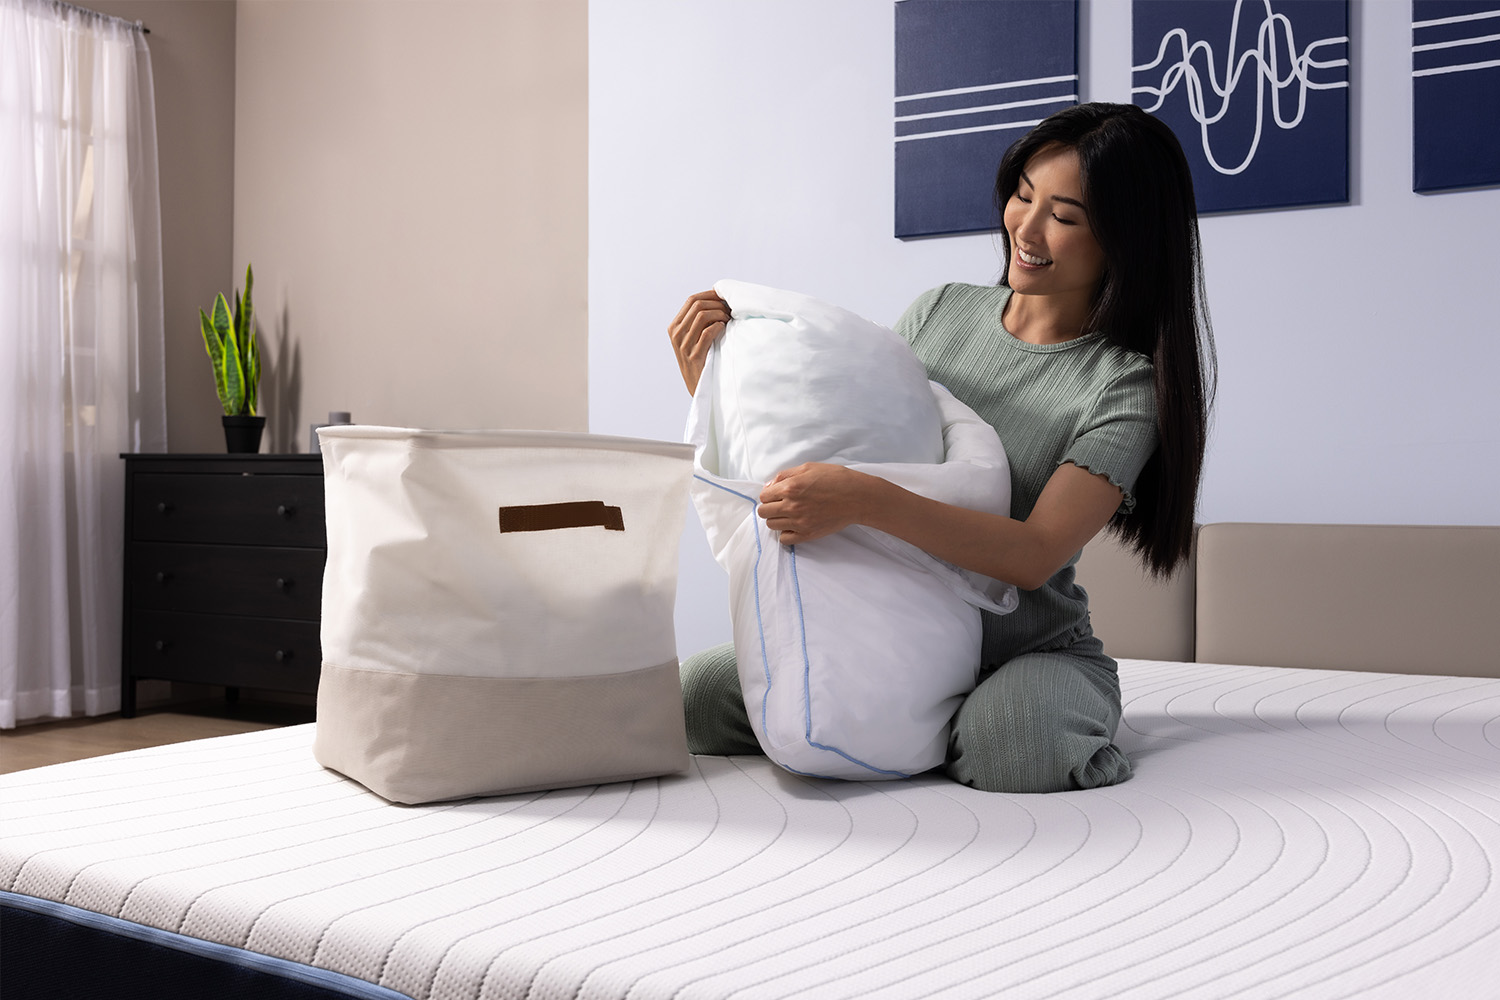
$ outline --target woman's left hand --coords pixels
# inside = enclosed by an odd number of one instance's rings
[[[871,496],[872,488],[880,480],[842,466],[818,463],[808,463],[780,472],[762,491],[757,512],[766,522],[768,527],[779,532],[781,544],[792,545],[814,540],[837,532],[861,519],[863,508]]]

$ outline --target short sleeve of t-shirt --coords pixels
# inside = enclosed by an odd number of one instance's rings
[[[945,286],[940,286],[928,290],[923,293],[908,306],[894,327],[895,332],[910,342],[915,331],[921,328],[926,321],[934,306],[942,296]]]
[[[1128,514],[1135,506],[1134,487],[1139,474],[1157,445],[1153,371],[1143,365],[1128,370],[1105,385],[1093,406],[1082,415],[1077,434],[1058,464],[1071,463],[1105,477],[1125,494],[1120,511]]]

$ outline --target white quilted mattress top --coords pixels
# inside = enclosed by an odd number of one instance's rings
[[[797,777],[756,758],[697,758],[686,776],[418,807],[392,806],[313,762],[311,725],[169,746],[0,776],[0,888],[352,975],[419,998],[982,997],[1150,998],[1474,996],[1500,979],[1500,680],[1122,661],[1127,710],[1119,741],[1138,765],[1135,779],[1110,789],[1039,796],[976,793],[937,776],[863,785]]]

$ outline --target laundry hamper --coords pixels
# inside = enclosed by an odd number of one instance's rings
[[[561,432],[439,432],[355,425],[322,428],[328,544],[322,607],[322,660],[314,751],[317,761],[395,802],[411,803],[638,778],[683,770],[688,762],[673,622],[679,542],[685,519],[693,448],[684,444]]]

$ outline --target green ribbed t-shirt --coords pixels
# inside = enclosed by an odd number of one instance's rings
[[[1106,477],[1124,492],[1123,512],[1134,508],[1133,490],[1136,478],[1157,444],[1152,363],[1145,357],[1112,344],[1100,332],[1057,344],[1037,345],[1018,340],[1005,329],[1000,317],[1012,291],[1007,287],[948,284],[924,293],[909,307],[895,328],[910,344],[933,380],[943,385],[996,429],[1009,459],[1012,485],[1011,517],[1025,521],[1057,466],[1068,461]],[[1019,608],[1006,617],[985,613],[983,665],[998,665],[1024,652],[1056,647],[1082,634],[1088,619],[1086,594],[1073,580],[1077,553],[1041,589],[1021,592]]]

